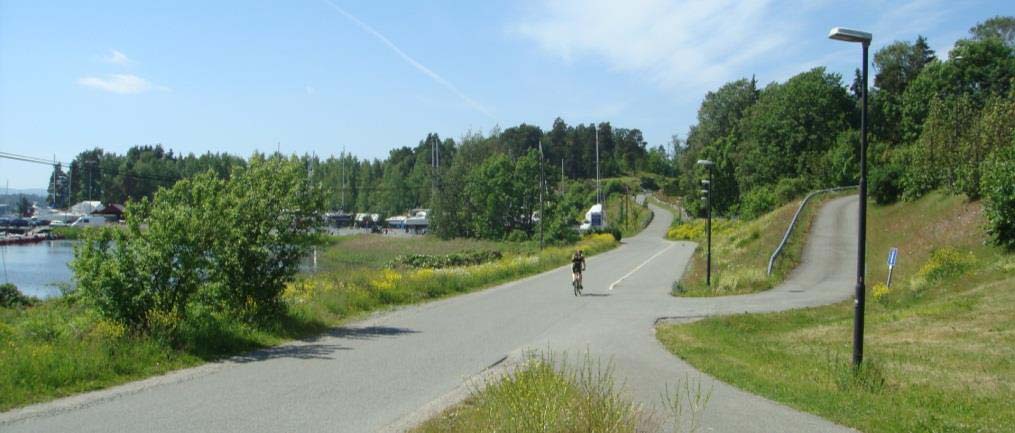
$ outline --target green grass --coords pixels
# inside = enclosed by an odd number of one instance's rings
[[[61,239],[77,240],[82,238],[87,228],[75,227],[63,226],[61,227],[52,227],[51,230],[52,235]]]
[[[536,358],[524,367],[510,373],[503,379],[473,393],[468,399],[412,430],[411,433],[474,433],[483,432],[526,433],[530,432],[563,433],[574,432],[631,433],[657,430],[650,427],[651,421],[638,407],[622,397],[608,367],[593,364],[588,360],[576,367],[568,367],[566,363],[556,363],[546,358]]]
[[[681,279],[674,284],[674,295],[694,297],[745,294],[769,289],[780,283],[799,263],[807,235],[821,206],[829,200],[843,194],[823,194],[813,198],[802,211],[796,227],[777,261],[771,276],[767,275],[768,259],[780,242],[801,202],[796,200],[758,218],[748,221],[714,218],[712,244],[712,286],[706,286],[706,270],[707,252],[705,235],[706,223],[703,219],[675,223],[668,233],[668,238],[698,241],[698,247]]]
[[[882,286],[869,290],[865,334],[865,368],[855,376],[850,365],[853,302],[786,312],[709,318],[692,324],[660,326],[656,335],[668,349],[705,372],[741,388],[865,432],[1008,432],[1015,423],[1015,322],[1015,257],[984,243],[982,207],[956,196],[934,193],[916,202],[870,208],[868,245],[869,285],[882,284],[888,273],[885,258],[890,247],[899,247],[900,257],[890,290]]]
[[[636,235],[650,223],[653,216],[652,211],[646,206],[638,205],[635,200],[634,196],[625,196],[621,194],[614,194],[607,198],[606,209],[608,223],[619,228],[624,238],[630,237]]]
[[[539,252],[537,244],[462,240],[443,241],[430,237],[404,238],[363,235],[334,239],[320,252],[317,273],[301,275],[282,294],[287,307],[283,318],[266,323],[244,323],[234,318],[192,308],[188,319],[170,325],[171,335],[162,332],[128,333],[123,327],[99,318],[75,294],[44,301],[29,308],[0,308],[0,411],[139,379],[319,333],[367,313],[403,304],[422,302],[480,289],[561,266],[567,263],[574,246],[549,247]],[[387,264],[401,253],[443,254],[478,250],[496,250],[504,253],[502,259],[474,266],[444,269],[387,268]],[[618,245],[610,235],[596,235],[580,242],[581,247],[593,255]]]

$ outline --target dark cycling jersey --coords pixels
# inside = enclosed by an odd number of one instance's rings
[[[584,256],[580,256],[576,254],[572,256],[572,272],[577,273],[581,273],[585,266],[585,260]]]

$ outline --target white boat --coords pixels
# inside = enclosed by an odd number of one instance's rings
[[[406,218],[405,225],[412,228],[424,228],[428,226],[428,209],[419,209],[414,211],[412,215]]]

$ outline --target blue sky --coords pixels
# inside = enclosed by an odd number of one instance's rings
[[[430,131],[456,139],[469,130],[486,132],[496,125],[505,127],[524,122],[548,128],[558,115],[570,124],[609,121],[617,126],[641,129],[650,145],[666,144],[674,133],[684,136],[705,93],[728,81],[754,75],[763,85],[821,65],[850,77],[860,61],[860,47],[826,39],[827,31],[837,25],[874,32],[874,49],[896,40],[911,40],[922,33],[942,57],[971,26],[993,15],[1015,15],[1015,3],[1000,1],[702,1],[629,0],[625,1],[383,1],[313,0],[269,1],[49,1],[0,1],[0,150],[67,161],[82,150],[98,147],[121,153],[134,144],[160,143],[179,152],[223,151],[247,156],[254,150],[338,155],[342,148],[361,157],[384,157],[392,147],[414,145]],[[0,186],[7,180],[12,188],[44,187],[50,173],[44,167],[0,158]]]

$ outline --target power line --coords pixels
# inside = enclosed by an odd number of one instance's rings
[[[152,175],[144,175],[126,172],[121,172],[118,170],[112,170],[99,166],[99,161],[95,160],[82,160],[80,164],[86,164],[93,165],[92,170],[97,171],[102,174],[106,174],[114,176],[119,175],[136,179],[156,181],[170,183],[174,183],[182,178],[181,176],[172,177]],[[54,159],[51,160],[42,158],[5,152],[0,152],[0,158],[15,160],[43,165],[48,165],[54,167],[58,165],[67,167],[68,172],[76,160],[68,163]]]

